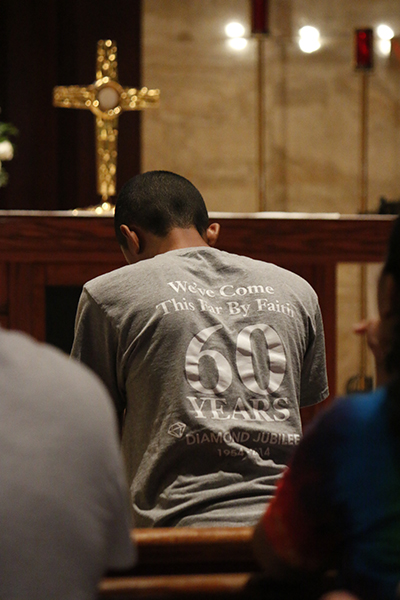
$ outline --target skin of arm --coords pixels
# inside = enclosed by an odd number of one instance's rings
[[[71,353],[71,357],[87,365],[90,369],[96,373],[106,386],[115,406],[118,419],[120,434],[122,430],[125,408],[125,401],[119,390],[116,367],[117,343],[115,333],[111,324],[84,286],[79,303],[76,317],[74,341]],[[103,340],[103,347],[99,347],[98,339]]]
[[[379,317],[364,320],[354,326],[354,332],[360,335],[365,335],[368,346],[372,352],[375,361],[376,377],[376,382],[377,386],[385,385],[390,379],[390,373],[388,373],[386,366],[386,359],[393,345],[393,333],[398,324],[397,306],[399,305],[400,297],[400,292],[396,283],[392,275],[383,271],[379,279],[377,293]]]

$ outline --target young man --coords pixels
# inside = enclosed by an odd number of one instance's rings
[[[69,359],[59,351],[34,341],[24,334],[6,331],[0,328],[0,589],[0,597],[8,600],[79,599],[88,600],[97,598],[97,585],[108,569],[124,569],[133,565],[134,555],[130,532],[131,523],[128,492],[119,443],[116,420],[111,400],[102,383],[89,370]]]
[[[326,375],[323,327],[316,294],[303,279],[274,265],[230,254],[213,248],[218,238],[219,224],[208,225],[208,214],[201,194],[188,180],[171,172],[153,171],[135,177],[125,184],[117,200],[115,219],[116,236],[129,265],[91,281],[84,286],[78,309],[72,355],[88,365],[102,377],[114,400],[123,428],[122,441],[131,487],[132,502],[136,526],[243,525],[256,523],[265,503],[274,493],[276,483],[301,435],[299,407],[322,401],[328,394]]]

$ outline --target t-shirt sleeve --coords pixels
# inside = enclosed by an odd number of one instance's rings
[[[325,424],[320,427],[313,427],[309,429],[293,456],[290,463],[278,485],[276,494],[269,505],[263,518],[264,531],[275,553],[292,567],[308,571],[312,571],[332,567],[340,544],[343,530],[343,521],[334,502],[334,487],[335,469],[330,446],[332,439],[329,435],[329,429]]]
[[[329,393],[326,364],[326,359],[324,327],[320,308],[316,294],[313,313],[308,319],[308,329],[309,343],[305,354],[304,359],[301,377],[301,385],[300,406],[303,407],[312,405],[322,401],[328,397]]]
[[[120,418],[126,406],[125,398],[119,388],[117,372],[117,360],[118,344],[117,335],[108,316],[95,301],[88,290],[84,287],[79,301],[75,323],[75,329],[74,340],[71,352],[72,357],[85,364],[99,376],[106,386],[112,398]]]

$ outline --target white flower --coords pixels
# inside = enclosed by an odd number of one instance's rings
[[[10,160],[13,158],[14,154],[13,146],[12,145],[8,140],[3,140],[5,141],[0,142],[0,160]]]

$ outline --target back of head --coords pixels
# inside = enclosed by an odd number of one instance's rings
[[[131,228],[135,225],[160,237],[164,237],[174,228],[181,228],[186,229],[194,226],[202,236],[208,226],[208,213],[203,199],[200,193],[192,183],[184,177],[168,171],[149,171],[132,178],[123,186],[117,199],[114,221],[115,230],[118,241],[122,247],[126,247],[126,241],[120,230],[120,226],[124,224]]]

